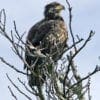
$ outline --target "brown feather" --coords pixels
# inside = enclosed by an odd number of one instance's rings
[[[62,17],[60,16],[58,10],[57,12],[56,9],[54,14],[54,11],[53,14],[55,15],[49,16],[49,15],[48,13],[46,17],[45,15],[45,19],[44,19],[33,26],[30,30],[27,37],[27,38],[26,42],[29,46],[31,42],[31,46],[32,44],[35,48],[40,49],[41,49],[41,54],[42,52],[45,56],[47,54],[51,56],[54,62],[57,62],[61,57],[63,53],[63,51],[66,47],[66,43],[68,39],[68,34],[66,26]],[[28,52],[29,49],[29,51],[33,54],[34,54],[34,50],[32,49],[28,46],[27,46],[25,56],[26,62],[31,66],[36,61],[37,57],[30,57],[29,53]],[[34,69],[34,72],[39,72],[40,75],[44,77],[44,72],[42,71],[41,73],[41,69],[39,67],[44,61],[44,59],[43,58],[39,58],[36,64],[33,69]],[[31,74],[30,79],[33,79],[34,81],[39,80],[44,81],[42,80],[38,77]],[[51,8],[54,7],[58,6],[58,4],[56,4],[56,5],[52,3],[53,4],[49,5],[49,8],[47,8],[48,6],[46,8],[47,10],[45,11],[49,11],[51,5]],[[30,80],[28,81],[35,85],[38,83],[32,82]],[[26,69],[27,67],[25,64],[24,68]],[[62,4],[61,7],[62,8],[63,8]],[[50,14],[52,14],[51,11]],[[58,13],[58,14],[56,14],[55,13]],[[27,51],[27,47],[28,49],[28,50]],[[60,5],[59,3],[59,7]]]

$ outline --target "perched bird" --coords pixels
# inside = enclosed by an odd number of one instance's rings
[[[66,43],[68,39],[68,34],[65,23],[61,15],[60,16],[61,11],[65,9],[65,7],[59,3],[55,2],[53,2],[45,6],[44,17],[44,19],[43,19],[39,22],[33,26],[32,27],[29,31],[26,42],[26,44],[25,59],[27,63],[30,67],[33,67],[30,69],[25,63],[24,68],[31,72],[29,79],[29,84],[32,86],[36,86],[40,84],[40,83],[42,84],[46,77],[42,69],[42,64],[45,63],[45,57],[39,57],[39,54],[43,56],[48,55],[51,57],[54,62],[57,62],[61,57],[63,53],[63,51],[66,47]],[[37,74],[35,75],[29,70],[32,70]],[[40,50],[39,53],[38,53],[35,52],[39,50]],[[40,77],[41,75],[42,79]],[[33,57],[32,55],[33,53]],[[49,67],[48,69],[50,69]],[[36,55],[38,56],[35,56]]]

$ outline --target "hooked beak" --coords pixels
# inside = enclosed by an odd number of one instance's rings
[[[58,10],[65,10],[65,7],[62,5],[60,5],[55,8]]]

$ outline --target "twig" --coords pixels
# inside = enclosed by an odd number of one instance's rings
[[[25,44],[22,40],[22,39],[25,34],[25,32],[20,36],[16,26],[16,22],[15,21],[13,22],[14,24],[15,35],[16,34],[15,36],[18,41],[18,45],[21,41],[21,43],[25,45]]]
[[[17,35],[19,36],[19,34],[16,26],[16,22],[14,21],[13,20],[14,26],[14,28]]]
[[[69,71],[69,66],[70,66],[72,61],[77,54],[82,50],[91,39],[95,33],[91,30],[88,37],[85,41],[83,45],[71,56],[68,66],[68,70],[66,71],[67,75]]]
[[[72,39],[74,46],[75,53],[77,50],[75,43],[75,40],[72,29],[72,8],[68,0],[66,0],[68,6],[69,12],[69,28]]]
[[[75,45],[76,45],[82,42],[84,39],[81,38],[81,39],[75,42],[75,44],[73,44],[67,48],[64,48],[66,49],[62,52],[64,53],[69,50],[71,50],[74,46]]]
[[[68,90],[72,88],[76,85],[82,82],[90,77],[99,71],[100,71],[100,67],[98,66],[97,65],[93,72],[89,73],[90,74],[86,76],[81,79],[77,82],[72,85]],[[66,94],[68,92],[67,90]]]
[[[16,67],[12,65],[5,60],[3,59],[5,58],[0,57],[0,60],[5,64],[17,72],[23,74],[23,75],[27,75],[27,73],[25,73],[16,68],[14,68]]]
[[[24,82],[21,81],[19,77],[18,80],[24,87],[29,93],[33,94],[38,96],[38,94],[36,90],[34,88],[34,92],[29,89]]]
[[[12,96],[15,100],[18,100],[14,93],[13,92],[10,86],[8,86],[8,88]]]
[[[66,80],[67,77],[70,69],[70,64],[71,66],[72,60],[75,58],[73,57],[77,57],[76,56],[86,45],[91,39],[95,33],[91,30],[88,37],[85,41],[84,43],[73,55],[69,56],[68,57],[69,63],[67,67],[66,73],[64,79],[63,86],[65,86]]]
[[[88,91],[87,89],[88,93],[88,99],[91,100],[90,89],[90,76],[88,79]]]
[[[30,97],[20,90],[18,86],[17,87],[13,81],[12,81],[8,75],[7,73],[6,75],[8,79],[12,84],[19,92],[20,93],[25,96],[28,100],[32,100]]]
[[[0,24],[1,24],[0,28],[4,29],[3,30],[3,32],[5,32],[6,20],[6,16],[5,9],[2,9],[0,12]],[[2,17],[3,15],[3,19]]]
[[[72,59],[84,48],[94,35],[96,33],[91,30],[88,37],[85,41],[83,45],[76,51],[78,52],[74,52],[76,53],[72,56]]]

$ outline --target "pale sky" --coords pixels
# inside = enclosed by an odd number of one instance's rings
[[[87,75],[89,71],[90,72],[93,71],[96,65],[99,64],[100,66],[100,61],[98,60],[98,56],[100,56],[100,38],[99,40],[100,34],[100,0],[70,0],[73,8],[73,22],[72,24],[74,35],[78,34],[82,37],[85,38],[87,37],[90,30],[93,29],[96,33],[94,37],[92,39],[88,44],[77,57],[76,59],[78,67],[79,70],[82,75]],[[28,32],[29,28],[37,22],[41,20],[43,18],[43,14],[44,6],[48,3],[53,1],[57,1],[65,5],[66,9],[67,10],[63,11],[62,16],[63,16],[65,21],[67,24],[68,26],[68,12],[66,2],[66,0],[0,0],[0,9],[4,8],[6,10],[7,18],[7,29],[9,33],[12,28],[13,28],[13,20],[15,20],[19,31],[21,35],[24,31]],[[10,83],[6,77],[6,73],[8,73],[11,78],[12,78],[14,82],[20,86],[20,85],[17,81],[17,77],[21,77],[23,79],[24,77],[18,74],[14,71],[6,66],[0,62],[0,100],[13,100],[13,99],[8,90],[8,85],[10,85],[19,98],[19,100],[27,100],[17,92]],[[12,53],[9,43],[8,42],[4,37],[0,35],[0,56],[2,56],[7,60],[22,70],[23,69],[23,65],[22,63],[14,53]],[[92,100],[99,100],[100,98],[100,94],[99,96],[100,90],[100,79],[99,77],[100,73],[98,73],[92,77],[91,80],[91,90]]]

